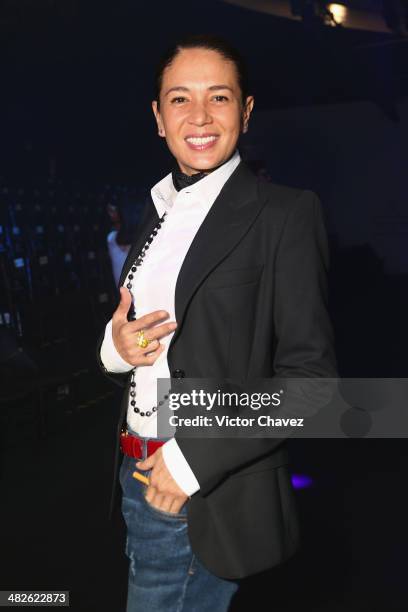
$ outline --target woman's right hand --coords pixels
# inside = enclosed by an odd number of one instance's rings
[[[170,322],[157,325],[158,322],[169,317],[169,313],[163,310],[159,310],[145,315],[132,321],[127,321],[127,315],[132,303],[132,298],[128,289],[124,287],[120,287],[120,302],[112,317],[112,333],[113,341],[117,351],[125,361],[134,366],[152,365],[163,351],[165,346],[159,342],[159,339],[173,332],[177,326],[177,322]],[[144,329],[144,337],[150,341],[146,349],[137,345],[138,336],[137,332]]]

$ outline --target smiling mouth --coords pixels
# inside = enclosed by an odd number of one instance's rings
[[[218,140],[219,136],[215,135],[199,137],[193,137],[193,136],[185,138],[185,140],[189,147],[195,150],[200,150],[207,149],[214,145],[217,140]]]

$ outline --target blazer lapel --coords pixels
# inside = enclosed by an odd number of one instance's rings
[[[263,207],[266,200],[260,201],[258,193],[257,178],[242,160],[224,185],[220,193],[213,204],[196,234],[183,262],[177,279],[175,291],[175,313],[178,326],[170,342],[169,349],[175,342],[182,328],[183,319],[189,303],[194,293],[205,278],[229,253],[243,237],[253,223]]]

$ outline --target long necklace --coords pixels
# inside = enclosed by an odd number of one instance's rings
[[[128,282],[126,286],[129,291],[132,290],[134,274],[142,264],[147,251],[165,220],[167,212],[164,213],[152,231],[149,237],[130,268],[130,272],[128,275]],[[135,389],[136,386],[135,377],[136,368],[133,368],[131,375],[130,390],[130,395],[131,399],[130,403],[133,408],[133,411],[143,417],[149,417],[158,410],[158,406],[162,405],[169,397],[168,393],[164,395],[162,400],[159,401],[157,406],[154,406],[149,410],[145,412],[140,409],[136,404],[135,398],[136,394]],[[130,316],[131,320],[136,320],[136,313],[134,308]]]

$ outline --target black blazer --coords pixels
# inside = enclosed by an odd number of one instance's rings
[[[175,309],[178,326],[170,343],[167,358],[171,377],[207,378],[336,377],[332,329],[327,308],[328,244],[320,202],[312,192],[260,182],[242,160],[225,184],[199,229],[184,260],[176,284]],[[286,441],[276,438],[230,439],[213,439],[179,438],[176,431],[176,439],[201,487],[188,502],[188,531],[193,552],[212,573],[225,578],[241,578],[275,566],[290,557],[298,547],[299,531],[295,500],[289,474]],[[120,281],[123,284],[131,264],[159,219],[154,204],[150,201],[145,208],[136,239],[125,262]],[[117,438],[126,419],[128,384],[131,377],[127,374],[111,374],[105,371],[110,378],[125,388],[118,426]],[[111,511],[114,506],[120,450],[116,449]],[[98,341],[97,354],[101,366],[99,351],[103,336]]]

